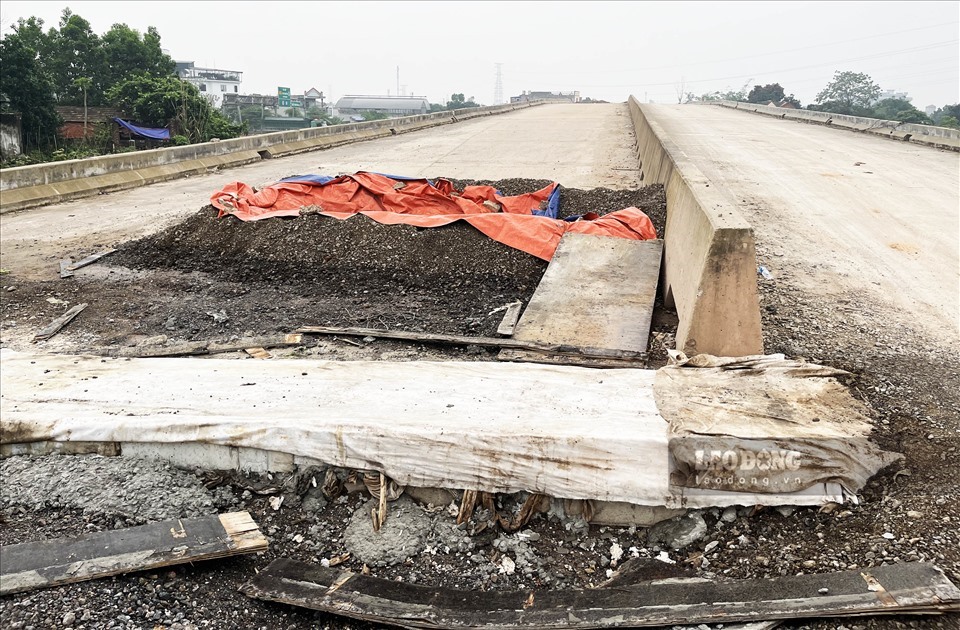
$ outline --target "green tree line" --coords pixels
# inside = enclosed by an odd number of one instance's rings
[[[832,79],[817,95],[814,103],[807,105],[807,109],[817,111],[890,120],[907,123],[935,125],[960,129],[960,104],[945,105],[938,108],[931,116],[920,110],[903,98],[880,99],[883,90],[867,74],[848,71],[837,71]],[[698,101],[727,100],[765,104],[771,101],[779,105],[789,103],[798,108],[802,105],[792,94],[786,95],[783,87],[778,83],[763,85],[754,85],[751,90],[748,83],[738,90],[717,91],[697,96],[687,92],[687,102]]]
[[[149,127],[169,127],[190,142],[202,142],[214,137],[227,138],[240,135],[242,128],[227,121],[194,86],[179,79],[175,71],[175,62],[162,51],[160,34],[151,26],[144,34],[122,23],[115,24],[101,36],[93,32],[90,23],[67,8],[63,10],[59,25],[45,30],[43,20],[36,17],[20,18],[0,42],[0,91],[4,110],[20,112],[25,148],[46,150],[58,144],[58,131],[62,122],[54,109],[57,105],[115,107],[137,123]]]

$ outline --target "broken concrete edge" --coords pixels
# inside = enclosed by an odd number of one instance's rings
[[[636,134],[642,181],[646,184],[662,184],[665,188],[667,203],[667,220],[664,236],[664,263],[662,268],[661,287],[666,303],[675,306],[678,314],[677,348],[687,353],[703,353],[727,356],[743,356],[762,353],[762,337],[756,276],[757,267],[753,231],[729,196],[709,181],[696,166],[667,136],[663,129],[643,106],[631,95],[628,104]]]
[[[960,151],[960,130],[942,127],[863,117],[845,115],[819,111],[787,109],[768,105],[728,101],[714,101],[709,104],[746,112],[770,116],[777,118],[822,125],[860,132],[900,141],[904,141],[946,150]]]
[[[187,470],[202,469],[216,471],[228,470],[258,473],[291,474],[299,469],[311,466],[343,468],[314,458],[248,447],[240,447],[206,443],[161,443],[64,441],[35,441],[31,442],[8,443],[0,445],[0,459],[15,456],[78,455],[96,455],[104,457],[130,457],[157,460]],[[572,518],[583,516],[586,509],[591,513],[589,521],[593,525],[627,527],[631,526],[646,527],[677,517],[691,510],[709,509],[708,505],[697,500],[697,495],[691,493],[688,504],[672,506],[654,506],[612,501],[552,498],[550,502]],[[452,502],[459,503],[463,489],[405,486],[404,493],[422,504],[448,505]],[[837,484],[831,484],[836,487],[825,487],[826,492],[806,493],[807,502],[795,500],[789,503],[793,507],[804,505],[821,506],[826,502],[843,503],[845,499],[843,491]],[[751,494],[749,504],[744,503],[743,507],[755,506],[774,507],[783,504],[783,495],[763,495]],[[361,482],[347,487],[348,492],[363,491],[365,487]]]
[[[257,135],[223,141],[48,163],[5,169],[0,176],[0,214],[166,181],[215,169],[240,166],[261,160],[317,150],[419,130],[479,117],[500,114],[543,104],[543,101],[519,104],[481,107],[415,116]]]

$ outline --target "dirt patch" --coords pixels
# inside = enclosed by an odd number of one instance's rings
[[[83,351],[142,343],[224,339],[283,333],[303,325],[355,326],[472,335],[493,335],[504,313],[497,308],[517,300],[527,303],[548,264],[533,256],[498,243],[463,222],[427,229],[404,225],[382,225],[360,215],[344,221],[317,215],[243,223],[232,217],[219,218],[210,206],[152,236],[119,245],[119,251],[66,280],[28,281],[5,275],[2,305],[4,342],[18,347],[27,344],[31,333],[75,303],[88,302],[89,308],[44,348],[66,351]],[[665,200],[662,186],[631,191],[562,189],[561,217],[592,211],[602,214],[633,205],[646,210],[662,234],[665,217]],[[409,344],[377,342],[375,353],[359,352],[348,342],[324,343],[307,354],[322,354],[326,358],[397,358]],[[487,183],[508,194],[535,190],[549,181],[513,179]],[[456,348],[439,351],[454,358],[491,358],[485,350]]]

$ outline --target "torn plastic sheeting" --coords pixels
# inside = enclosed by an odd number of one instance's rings
[[[322,176],[304,176],[275,183],[258,191],[241,182],[230,183],[211,197],[211,203],[220,210],[220,216],[231,214],[244,221],[298,216],[305,210],[340,219],[362,214],[380,223],[413,225],[419,227],[439,227],[462,219],[492,239],[546,260],[550,260],[563,234],[570,231],[597,235],[640,240],[656,238],[656,231],[648,216],[637,208],[629,208],[594,219],[569,223],[544,214],[556,216],[559,206],[559,185],[554,183],[540,190],[515,196],[500,196],[491,186],[468,186],[459,194],[448,180],[404,179],[373,173],[361,172],[327,180]]]
[[[872,429],[865,408],[835,377],[846,373],[832,368],[787,359],[782,355],[727,358],[699,355],[658,370],[653,387],[658,410],[670,425],[670,453],[674,467],[671,482],[679,486],[710,491],[773,493],[795,492],[819,483],[837,482],[854,494],[877,472],[902,458],[899,454],[883,451],[868,438]]]
[[[153,128],[141,127],[116,117],[112,119],[133,134],[145,138],[157,140],[168,140],[171,138],[169,129],[163,128]]]

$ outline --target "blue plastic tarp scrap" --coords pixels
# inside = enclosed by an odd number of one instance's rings
[[[542,210],[535,210],[531,213],[538,216],[543,216],[554,219],[558,218],[560,202],[560,187],[558,184],[547,199],[547,207]]]
[[[114,121],[135,135],[145,138],[157,140],[170,140],[170,130],[163,128],[150,128],[138,126],[118,118],[113,118]]]

